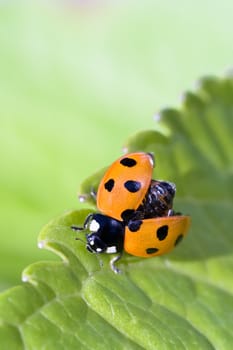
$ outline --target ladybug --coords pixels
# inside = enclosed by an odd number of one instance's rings
[[[154,158],[152,154],[141,152],[127,154],[121,157],[110,166],[104,175],[99,185],[96,196],[97,206],[99,213],[93,213],[88,215],[84,223],[83,227],[72,226],[73,231],[87,230],[86,239],[86,249],[92,253],[106,253],[110,254],[119,253],[110,262],[110,266],[115,273],[121,272],[115,264],[121,257],[123,250],[132,255],[147,258],[164,254],[172,250],[182,239],[187,232],[190,225],[190,217],[175,213],[172,208],[174,198],[176,189],[174,184],[164,181],[152,180],[152,176],[154,165]]]

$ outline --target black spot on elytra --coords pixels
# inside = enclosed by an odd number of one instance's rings
[[[128,223],[128,227],[131,232],[136,232],[140,229],[142,222],[141,220],[133,220],[135,221],[131,221]]]
[[[125,210],[121,213],[121,217],[124,222],[128,222],[135,212],[135,210],[131,209],[127,209]]]
[[[159,227],[156,232],[157,237],[160,241],[164,240],[167,236],[168,232],[168,225],[164,225],[160,227]]]
[[[109,179],[104,185],[105,189],[109,192],[111,192],[113,188],[115,183],[113,179]]]
[[[174,245],[176,246],[181,242],[183,238],[183,234],[180,234],[177,238]]]
[[[132,167],[136,165],[137,164],[136,160],[135,160],[131,158],[126,157],[124,158],[119,162],[124,166],[128,167]]]
[[[148,249],[147,247],[146,252],[148,255],[153,254],[159,251],[159,249],[157,248],[153,248],[155,247],[151,248],[153,247],[149,248]]]
[[[124,185],[124,186],[129,192],[134,193],[139,191],[141,187],[141,183],[138,181],[129,180],[125,182]]]

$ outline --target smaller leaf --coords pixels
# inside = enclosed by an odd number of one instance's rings
[[[85,202],[91,205],[96,205],[96,202],[94,197],[92,194],[93,192],[93,194],[97,193],[97,191],[99,184],[100,181],[103,176],[103,175],[107,168],[105,167],[100,170],[87,178],[87,179],[84,180],[80,187],[80,192],[79,197],[80,201]]]

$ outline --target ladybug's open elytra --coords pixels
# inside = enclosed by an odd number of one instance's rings
[[[99,185],[96,198],[97,202],[97,207],[100,213],[89,214],[84,223],[83,227],[71,226],[75,230],[87,230],[86,239],[86,246],[87,250],[93,253],[106,253],[110,254],[119,253],[110,262],[111,268],[115,273],[119,273],[120,271],[115,264],[121,257],[123,250],[132,255],[147,258],[167,253],[173,249],[181,240],[187,232],[190,225],[190,217],[182,215],[175,214],[172,208],[176,189],[173,183],[162,181],[152,180],[152,175],[154,164],[154,159],[151,153],[138,152],[125,155],[114,162],[105,173]]]

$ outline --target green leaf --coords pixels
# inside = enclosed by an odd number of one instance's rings
[[[79,6],[69,6],[72,0],[62,1],[21,0],[17,1],[0,1],[0,78],[0,152],[1,166],[0,177],[1,233],[0,256],[0,290],[19,283],[19,277],[23,267],[40,259],[58,258],[47,251],[39,252],[35,243],[38,232],[43,224],[66,208],[77,208],[76,190],[81,181],[96,170],[110,163],[112,159],[117,158],[123,143],[129,135],[144,128],[154,129],[153,113],[162,106],[177,103],[177,97],[192,81],[205,72],[222,72],[232,63],[233,51],[232,41],[233,31],[232,20],[233,2],[229,0],[211,2],[211,12],[209,1],[183,1],[181,7],[174,1],[129,0],[119,1],[75,1]]]
[[[82,225],[85,218],[94,208],[67,212],[45,226],[39,236],[39,246],[51,250],[62,259],[58,262],[38,262],[28,267],[23,273],[24,284],[7,291],[0,296],[0,339],[1,349],[122,349],[218,349],[227,350],[232,348],[233,338],[232,328],[233,324],[233,239],[232,235],[233,187],[232,169],[233,159],[232,151],[233,145],[231,133],[233,129],[233,77],[227,77],[223,79],[207,78],[202,80],[196,92],[189,92],[185,94],[181,108],[163,110],[154,130],[141,132],[130,138],[125,147],[129,152],[139,150],[154,152],[156,160],[154,177],[175,182],[177,186],[177,197],[175,201],[175,209],[192,215],[192,226],[189,234],[183,243],[172,253],[166,256],[150,259],[139,259],[125,254],[119,265],[124,273],[116,276],[109,268],[109,256],[90,254],[85,248],[85,233],[78,233],[80,240],[75,240],[76,234],[70,228],[71,224]],[[86,180],[82,187],[83,193],[96,189],[103,170]],[[156,130],[164,130],[163,135]]]

